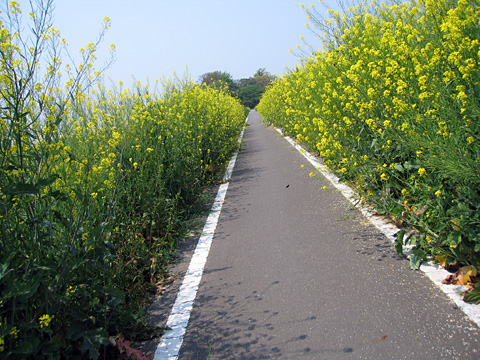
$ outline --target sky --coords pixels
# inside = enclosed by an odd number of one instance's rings
[[[104,17],[109,16],[112,25],[107,32],[98,55],[100,64],[108,59],[108,47],[113,43],[116,47],[116,60],[105,73],[108,82],[130,84],[134,79],[144,83],[165,77],[171,77],[175,71],[180,77],[187,71],[194,82],[204,73],[215,71],[225,71],[231,74],[233,79],[250,78],[261,67],[273,74],[280,75],[288,68],[294,68],[298,60],[294,53],[289,52],[290,48],[296,49],[297,44],[303,44],[301,36],[314,47],[321,48],[320,40],[306,27],[307,15],[300,5],[304,0],[55,0],[54,25],[67,41],[71,54],[78,54],[78,49],[97,39]],[[17,0],[24,10],[28,8],[28,0]],[[309,0],[308,6],[314,1],[317,8],[321,6],[318,0]]]

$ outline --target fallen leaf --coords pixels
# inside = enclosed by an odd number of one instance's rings
[[[445,268],[447,265],[447,263],[448,255],[443,254],[435,257],[435,258],[441,266]]]
[[[419,206],[419,208],[414,212],[416,216],[422,215],[427,211],[428,207],[425,205],[421,205],[423,206]]]
[[[466,285],[471,282],[473,281],[477,274],[477,270],[476,267],[472,266],[464,266],[459,269],[455,274],[451,274],[446,277],[441,283],[445,284]]]
[[[451,274],[449,274],[442,282],[442,284],[453,284],[455,280],[455,275]]]
[[[456,274],[457,280],[456,284],[459,285],[465,285],[471,281],[471,277],[472,277],[476,276],[477,272],[476,268],[473,266],[466,266],[461,268],[460,268],[458,272]]]
[[[379,344],[385,341],[388,337],[388,335],[384,335],[378,338],[375,338],[371,340],[370,341],[370,342],[375,344]]]

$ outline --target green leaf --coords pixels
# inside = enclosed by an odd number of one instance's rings
[[[405,229],[403,229],[398,232],[395,235],[396,240],[395,241],[395,249],[397,253],[403,256],[404,256],[403,249],[404,241],[404,237],[406,232]]]
[[[114,285],[109,285],[105,286],[105,291],[113,298],[109,301],[109,305],[115,307],[120,305],[124,303],[125,301],[125,296],[122,290],[113,286]]]
[[[0,280],[6,275],[12,271],[14,270],[10,269],[9,268],[9,263],[2,263],[4,264],[0,264]]]
[[[401,165],[403,164],[397,163],[395,163],[394,166],[395,169],[400,172],[404,172],[405,168]]]
[[[40,283],[40,282],[34,279],[29,281],[31,282],[27,283],[20,283],[16,280],[13,284],[13,287],[12,296],[17,297],[21,302],[25,302],[30,298],[37,293]]]
[[[59,177],[57,174],[52,174],[54,175],[51,175],[46,178],[40,179],[36,184],[36,186],[40,189],[44,187],[48,186],[55,182]]]
[[[23,341],[20,342],[16,349],[16,353],[18,354],[25,355],[35,355],[35,353],[40,343],[40,340],[36,337],[27,337],[27,339]]]
[[[16,349],[16,353],[18,354],[27,355],[32,355],[32,354],[34,350],[34,344],[29,341],[23,341],[21,342],[20,342]]]
[[[12,188],[11,188],[5,191],[11,194],[22,195],[32,195],[37,194],[39,193],[39,189],[38,187],[31,184],[16,183]]]
[[[480,283],[477,283],[475,289],[464,294],[464,301],[468,303],[476,304],[480,304]]]
[[[89,355],[91,359],[97,360],[99,356],[99,353],[92,339],[88,336],[84,336],[81,344],[79,347],[80,350],[88,351]]]
[[[74,319],[81,322],[85,320],[87,317],[87,316],[84,312],[79,310],[80,309],[74,308],[70,308],[70,314],[72,317]]]
[[[417,160],[414,160],[407,162],[403,165],[405,169],[410,170],[414,169],[418,169],[422,166],[422,162],[420,160],[416,159]]]
[[[461,243],[462,239],[461,233],[456,231],[452,231],[454,232],[450,232],[447,237],[447,245],[452,246],[450,247],[455,247],[459,245]]]
[[[79,348],[81,350],[89,351],[89,355],[91,359],[97,360],[99,356],[99,352],[98,351],[101,345],[108,345],[108,340],[107,336],[101,328],[99,329],[91,330],[86,332],[83,336],[83,340]]]
[[[477,242],[474,247],[474,251],[476,252],[480,252],[480,242]]]
[[[416,248],[412,251],[413,253],[410,259],[410,268],[415,270],[419,269],[421,264],[424,259],[426,254],[424,250],[420,248]]]

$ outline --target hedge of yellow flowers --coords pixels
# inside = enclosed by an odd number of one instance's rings
[[[380,213],[387,214],[406,229],[397,236],[396,248],[401,253],[406,242],[415,244],[411,264],[415,269],[425,257],[432,256],[445,266],[456,263],[480,266],[480,25],[480,5],[479,1],[419,0],[396,4],[365,3],[342,12],[331,12],[331,19],[324,20],[313,6],[304,8],[323,42],[322,49],[303,59],[296,69],[287,73],[267,90],[257,108],[267,122],[274,124],[320,155],[327,165],[358,191],[361,200],[375,205]]]
[[[5,23],[0,20],[0,357],[13,359],[90,358],[108,357],[109,345],[119,335],[132,340],[142,327],[146,290],[153,290],[165,274],[165,266],[173,257],[179,240],[185,234],[194,215],[203,209],[206,187],[219,180],[232,153],[238,146],[238,137],[245,120],[245,108],[224,90],[194,84],[188,79],[164,80],[155,92],[137,82],[132,90],[120,86],[107,90],[98,80],[101,75],[93,66],[97,44],[90,44],[81,51],[83,64],[64,66],[58,56],[64,43],[56,30],[49,25],[52,2],[38,0],[39,10],[30,14],[34,30],[31,38],[24,37],[19,4],[15,2],[6,3]],[[104,23],[104,31],[109,23],[107,18]]]
[[[245,115],[243,106],[224,91],[191,83],[164,82],[165,93],[152,93],[140,84],[133,90],[118,88],[108,91],[101,86],[89,93],[80,95],[63,115],[62,121],[54,126],[54,119],[46,119],[44,124],[28,125],[34,109],[24,118],[21,142],[6,131],[2,134],[1,201],[1,264],[0,336],[3,352],[12,356],[61,353],[70,356],[98,357],[109,336],[115,336],[121,333],[133,336],[139,323],[138,312],[145,300],[145,291],[155,285],[165,275],[165,268],[174,255],[177,243],[185,233],[189,219],[203,207],[202,197],[206,186],[219,180],[232,152],[236,149],[239,132],[243,126]],[[3,129],[8,129],[14,122],[2,120]],[[22,150],[24,164],[19,160]]]

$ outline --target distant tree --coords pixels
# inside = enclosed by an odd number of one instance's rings
[[[238,89],[238,85],[233,79],[230,73],[226,72],[218,71],[209,72],[204,74],[200,76],[199,81],[201,83],[203,83],[209,86],[216,87],[227,86],[232,94],[232,95],[236,95]]]
[[[259,68],[255,74],[254,73],[254,77],[260,76],[264,76],[264,75],[268,74],[268,73],[265,68]]]
[[[239,80],[237,80],[237,84],[239,88],[244,87],[249,85],[253,85],[256,84],[255,79],[252,77],[248,78],[243,78]]]
[[[257,105],[267,85],[273,81],[276,77],[267,72],[265,68],[259,68],[252,78],[244,79],[246,78],[236,81],[239,87],[238,91],[238,95],[242,103],[246,106],[253,108]]]
[[[259,102],[262,95],[265,90],[265,88],[257,84],[251,84],[253,85],[249,85],[242,87],[240,87],[238,91],[238,95],[240,99],[242,104],[250,108],[254,108]]]
[[[265,88],[268,84],[272,82],[276,77],[268,72],[267,72],[265,68],[261,68],[259,69],[258,69],[253,78],[256,84]]]
[[[250,108],[254,108],[258,104],[263,93],[267,85],[277,78],[268,72],[265,68],[259,68],[255,73],[253,77],[247,78],[243,78],[239,80],[233,80],[231,73],[219,71],[207,72],[199,77],[199,82],[214,87],[220,87],[227,86],[233,96],[238,97],[241,101],[242,104]]]

